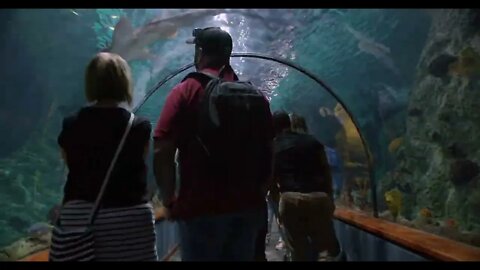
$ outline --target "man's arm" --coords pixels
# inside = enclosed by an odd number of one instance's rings
[[[268,192],[272,187],[274,185],[275,185],[273,174],[274,163],[273,142],[269,142],[266,151],[267,151],[265,159],[266,173],[265,171],[266,178],[265,187],[264,185],[263,191],[266,196]]]
[[[175,164],[174,160],[175,152],[176,148],[173,140],[169,139],[156,139],[154,142],[154,173],[157,185],[158,185],[163,203],[168,208],[174,200],[175,192]]]
[[[153,161],[154,173],[164,207],[170,208],[175,199],[175,175],[175,163],[176,137],[179,135],[177,126],[180,120],[178,116],[181,114],[183,99],[182,91],[184,90],[184,84],[180,84],[171,91],[166,100],[156,127],[154,133],[154,159]]]
[[[266,180],[264,188],[264,195],[267,195],[268,192],[272,187],[275,183],[274,182],[274,135],[275,137],[274,130],[273,119],[268,100],[264,98],[265,106],[266,123],[264,128],[266,128],[267,141],[266,150],[266,155],[264,161],[264,165],[266,170],[265,172]]]

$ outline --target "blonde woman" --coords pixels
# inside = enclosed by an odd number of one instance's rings
[[[92,104],[82,108],[75,114],[64,119],[62,129],[58,139],[62,154],[69,170],[67,181],[64,190],[63,204],[60,216],[60,224],[64,227],[85,226],[115,153],[131,117],[129,109],[132,101],[132,81],[130,68],[124,59],[113,53],[98,53],[86,68],[85,87],[86,98]],[[126,136],[125,142],[119,154],[100,203],[100,207],[92,226],[95,243],[95,260],[106,261],[132,261],[157,260],[155,244],[154,217],[151,205],[147,203],[146,170],[145,162],[149,145],[151,125],[146,118],[134,116],[132,125]]]

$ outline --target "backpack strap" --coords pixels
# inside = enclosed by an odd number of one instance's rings
[[[200,82],[204,88],[213,79],[223,80],[223,75],[227,68],[231,69],[233,71],[233,70],[229,65],[221,68],[219,72],[219,76],[216,76],[212,74],[205,72],[192,72],[188,74],[183,78],[182,82],[190,78],[192,78]],[[235,72],[233,72],[233,79],[235,81],[239,81],[239,79]]]
[[[208,73],[200,72],[192,72],[188,74],[183,78],[182,82],[190,78],[192,78],[201,83],[204,88],[205,88],[208,83],[212,80],[217,79],[217,80],[221,80],[220,78]]]

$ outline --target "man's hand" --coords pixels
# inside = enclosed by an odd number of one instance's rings
[[[169,208],[158,198],[158,194],[156,194],[152,199],[152,205],[154,209],[155,217],[156,220],[161,220],[165,219],[168,220],[172,220],[171,216],[171,212]]]
[[[167,207],[163,206],[162,206],[158,208],[155,208],[155,219],[158,220],[171,220],[171,216],[170,211]]]
[[[164,204],[170,204],[174,198],[175,194],[175,165],[174,158],[176,149],[173,141],[169,140],[155,140],[154,145],[154,172],[157,184],[160,191],[161,198]]]

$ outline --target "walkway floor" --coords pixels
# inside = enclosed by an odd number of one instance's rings
[[[280,236],[279,230],[278,226],[276,222],[273,222],[271,230],[271,234],[270,239],[267,244],[266,247],[266,255],[267,261],[282,261],[284,260],[285,252],[286,252],[284,247],[282,250],[278,250],[275,248],[279,242]]]
[[[272,228],[270,241],[267,243],[266,248],[266,256],[268,261],[283,261],[283,260],[285,253],[285,249],[281,250],[277,250],[275,247],[278,243],[280,236],[278,229],[277,223],[273,223],[275,224],[272,224]],[[169,261],[181,261],[181,252],[179,248],[175,253],[170,259]]]

